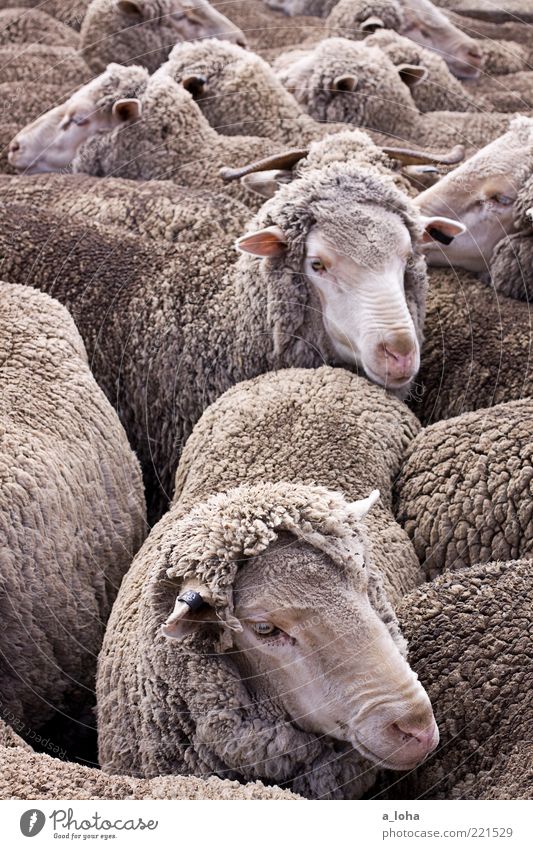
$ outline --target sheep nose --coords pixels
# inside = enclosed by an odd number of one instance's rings
[[[416,723],[405,721],[394,723],[391,728],[406,755],[408,753],[414,757],[421,759],[425,757],[437,747],[439,740],[439,734],[437,725],[433,717],[428,725],[422,726]]]
[[[20,143],[16,140],[14,140],[10,143],[9,147],[9,151],[10,153],[14,153],[20,150]]]
[[[245,49],[248,47],[246,39],[243,37],[237,37],[236,42],[237,45]]]
[[[390,346],[384,346],[384,352],[386,360],[388,373],[395,379],[407,378],[412,375],[414,368],[416,356],[416,352],[414,348],[406,353],[396,350]]]

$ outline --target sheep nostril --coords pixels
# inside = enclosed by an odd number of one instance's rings
[[[247,44],[246,40],[245,40],[241,38],[237,38],[236,40],[236,44],[241,47],[245,49],[246,49],[248,45]]]
[[[20,150],[20,143],[17,141],[12,141],[9,146],[9,152],[11,153],[15,153]]]

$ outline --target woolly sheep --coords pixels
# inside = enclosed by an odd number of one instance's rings
[[[403,630],[409,642],[410,660],[427,685],[441,733],[442,745],[417,769],[404,776],[389,774],[382,794],[389,799],[530,799],[533,791],[532,694],[530,641],[527,634],[531,616],[531,588],[533,577],[533,561],[522,560],[478,565],[444,574],[429,584],[424,584],[405,598],[398,611]]]
[[[533,173],[533,119],[519,116],[511,122],[503,135],[488,144],[443,178],[438,184],[419,195],[416,202],[425,215],[449,215],[461,221],[468,230],[461,238],[448,245],[441,243],[437,249],[434,243],[427,245],[426,254],[429,265],[452,265],[484,274],[488,272],[495,247],[505,236],[518,232],[524,225],[525,210],[518,200],[518,195]],[[523,198],[528,209],[527,189]],[[513,287],[519,288],[515,274]]]
[[[420,243],[433,222],[411,218],[411,201],[377,173],[352,165],[333,163],[322,172],[309,169],[266,203],[238,244],[243,254],[236,262],[227,236],[222,242],[202,241],[194,251],[190,244],[165,246],[123,232],[107,234],[100,228],[40,209],[5,202],[0,209],[5,225],[0,234],[4,273],[14,280],[51,291],[69,307],[83,335],[97,379],[119,411],[132,445],[141,459],[150,496],[161,504],[171,491],[173,475],[181,447],[205,407],[236,381],[284,366],[315,367],[323,362],[351,364],[398,392],[405,392],[417,369],[424,314],[426,278]],[[327,288],[331,273],[347,282],[343,296],[331,298],[337,287]],[[314,267],[327,255],[329,270]],[[60,278],[56,273],[59,256],[65,257]]]
[[[531,367],[532,332],[529,311],[519,302],[505,297],[480,282],[468,272],[455,269],[433,269],[430,275],[421,367],[411,392],[411,406],[423,423],[430,423],[465,412],[533,395],[533,373]]]
[[[475,85],[468,87],[472,97],[478,99],[482,98],[484,102],[490,103],[493,109],[502,112],[529,111],[533,110],[533,74],[529,71],[521,71],[503,76],[486,75],[480,78]]]
[[[533,299],[533,179],[531,176],[518,192],[514,207],[515,220],[514,225],[517,231],[511,235],[502,239],[496,246],[491,256],[490,263],[491,285],[501,294],[531,303]]]
[[[250,213],[248,208],[222,194],[183,189],[169,181],[158,181],[155,185],[150,182],[140,184],[117,178],[106,180],[80,175],[47,174],[35,176],[32,180],[22,177],[0,177],[0,201],[18,205],[28,205],[45,213],[50,212],[57,217],[79,218],[107,234],[113,229],[165,244],[182,244],[235,238],[245,229]]]
[[[83,343],[66,309],[48,296],[20,285],[0,284],[0,320],[2,420],[1,477],[2,579],[0,602],[2,620],[1,665],[2,714],[24,725],[24,729],[40,729],[59,712],[75,718],[92,703],[95,663],[110,609],[122,577],[145,536],[144,498],[139,467],[117,417],[91,376]]]
[[[495,114],[443,112],[430,112],[422,115],[418,110],[407,85],[402,81],[399,71],[381,49],[367,46],[366,42],[354,42],[346,39],[330,38],[321,42],[302,57],[302,51],[298,51],[293,66],[286,63],[278,71],[278,76],[303,107],[318,121],[342,121],[391,135],[398,139],[414,141],[423,146],[447,146],[458,141],[470,148],[485,144],[505,131],[508,125],[509,115]],[[355,81],[351,91],[338,91],[334,80],[349,76]]]
[[[9,45],[0,46],[0,83],[19,83],[19,96],[24,95],[28,89],[28,82],[36,86],[47,85],[62,86],[64,91],[82,86],[92,76],[77,50],[71,47],[45,45],[41,44],[23,45]]]
[[[360,796],[375,780],[374,762],[382,760],[401,770],[418,761],[437,744],[430,705],[402,656],[405,650],[382,579],[399,594],[418,578],[412,554],[390,512],[389,488],[418,424],[405,406],[371,384],[345,371],[324,367],[317,370],[295,369],[269,374],[233,388],[206,411],[186,445],[177,475],[175,500],[168,514],[157,524],[122,585],[99,660],[98,715],[100,761],[105,771],[150,777],[158,773],[223,774],[243,780],[272,780],[312,798]],[[362,499],[376,485],[384,491],[385,504],[364,519],[378,493]],[[263,644],[252,623],[268,626]],[[196,600],[194,612],[182,600],[189,591]],[[371,710],[363,695],[370,688],[374,696]],[[365,715],[361,725],[352,718]]]
[[[0,10],[0,46],[19,44],[44,44],[52,46],[59,46],[77,48],[79,37],[75,31],[39,9],[9,8]]]
[[[299,800],[296,795],[276,787],[267,787],[258,782],[242,785],[235,781],[222,780],[215,777],[204,779],[191,776],[166,776],[145,780],[122,776],[110,776],[97,769],[66,762],[45,754],[37,754],[0,719],[0,799],[50,799],[55,800],[74,799],[224,799]]]
[[[217,37],[246,46],[245,36],[237,27],[206,0],[92,0],[88,7],[80,32],[80,49],[83,57],[94,73],[101,73],[109,62],[145,65],[150,72],[155,71],[166,59],[171,48],[176,42],[209,37]]]
[[[87,9],[90,0],[0,0],[0,9],[10,8],[16,3],[17,8],[33,8],[38,7],[39,10],[48,14],[67,26],[71,27],[75,30],[79,30]]]
[[[329,15],[326,25],[330,34],[351,37],[359,37],[383,28],[395,30],[420,46],[435,52],[444,59],[452,72],[457,78],[466,79],[476,78],[479,74],[482,60],[480,43],[463,32],[456,26],[429,0],[361,0],[339,0]]]
[[[467,413],[434,424],[422,431],[408,448],[396,485],[397,498],[396,515],[411,539],[429,580],[449,569],[464,567],[497,559],[508,560],[530,556],[533,550],[533,520],[530,490],[533,473],[531,462],[533,447],[533,400],[523,399]]]

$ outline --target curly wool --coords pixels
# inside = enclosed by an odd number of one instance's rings
[[[122,776],[110,776],[97,769],[66,762],[45,754],[37,754],[0,719],[0,800],[19,799],[23,800],[44,799],[194,799],[231,800],[246,799],[299,800],[298,796],[277,787],[267,787],[259,782],[242,785],[235,781],[221,780],[215,777],[202,779],[191,776],[167,776],[145,780]]]
[[[178,644],[158,637],[160,626],[172,608],[179,586],[193,575],[209,587],[218,616],[232,625],[232,587],[238,568],[246,568],[246,558],[264,550],[285,530],[329,556],[342,569],[350,568],[355,532],[369,539],[370,599],[402,652],[406,651],[392,608],[383,591],[383,580],[396,598],[419,580],[415,555],[390,511],[390,487],[419,424],[406,407],[381,389],[341,369],[322,368],[315,370],[292,369],[266,375],[233,388],[206,411],[186,445],[177,474],[174,504],[152,532],[123,583],[99,661],[98,696],[100,759],[105,770],[145,776],[168,772],[209,773],[282,782],[306,796],[351,797],[371,785],[375,772],[357,753],[335,754],[330,741],[299,730],[278,713],[274,702],[254,700],[228,654],[220,653],[214,638],[198,632]],[[382,489],[383,501],[363,523],[356,520],[348,499],[363,497],[376,485]]]
[[[115,230],[118,237],[123,232],[166,245],[205,242],[223,242],[244,232],[250,214],[249,209],[224,195],[206,191],[191,192],[169,181],[138,183],[118,178],[107,180],[81,175],[51,174],[36,175],[30,180],[26,177],[0,177],[0,198],[3,202],[40,209],[44,215],[52,213],[57,221],[66,217],[87,222],[107,237]]]
[[[89,370],[84,345],[68,313],[58,302],[29,288],[2,283],[1,343],[2,447],[0,458],[2,563],[0,593],[3,626],[1,646],[2,714],[32,729],[39,729],[60,710],[74,717],[90,702],[96,659],[107,618],[120,581],[145,536],[144,499],[139,467],[116,415],[97,386]]]
[[[9,184],[0,217],[5,223],[0,233],[4,272],[12,280],[51,292],[69,308],[82,333],[96,378],[117,409],[130,440],[141,461],[150,502],[157,516],[170,496],[173,477],[182,446],[205,407],[236,382],[278,368],[296,366],[313,368],[323,363],[339,363],[323,325],[318,297],[302,273],[306,235],[316,223],[350,256],[358,238],[366,251],[374,250],[364,240],[355,202],[379,204],[399,215],[410,233],[420,235],[413,206],[395,187],[367,169],[335,163],[320,172],[310,170],[267,202],[250,227],[257,229],[275,223],[285,230],[288,244],[284,260],[264,260],[244,254],[236,261],[230,234],[218,240],[201,240],[193,251],[190,243],[167,245],[96,225],[33,205],[9,203]],[[405,277],[406,301],[421,339],[424,318],[426,283],[425,264],[417,246]],[[55,272],[59,256],[64,257],[60,279]]]
[[[376,16],[380,18],[386,30],[393,30],[400,33],[405,27],[405,19],[401,4],[398,0],[339,0],[330,12],[327,18],[326,25],[327,34],[331,36],[339,36],[352,39],[362,39],[365,34],[361,31],[360,27],[369,17]]]
[[[450,420],[438,422],[422,431],[410,446],[396,484],[397,497],[396,516],[412,541],[419,559],[429,580],[446,570],[499,559],[508,560],[530,556],[533,550],[533,469],[530,462],[533,452],[533,401],[524,399],[461,415]]]
[[[531,363],[532,330],[529,313],[520,302],[505,297],[478,280],[474,275],[460,269],[433,268],[430,273],[421,367],[410,395],[410,405],[424,425],[466,412],[533,395],[533,371]]]
[[[404,776],[389,775],[381,795],[391,799],[530,799],[533,792],[533,748],[531,737],[533,718],[533,673],[528,632],[531,616],[531,587],[533,579],[533,563],[530,559],[477,565],[445,574],[429,584],[424,584],[405,598],[399,609],[399,617],[410,648],[410,663],[420,676],[435,709],[435,717],[440,730],[441,744],[422,765]]]
[[[85,63],[77,51],[71,47],[36,44],[29,45],[7,44],[0,47],[0,83],[25,82],[40,86],[45,85],[61,86],[61,90],[67,94],[73,89],[84,85],[92,76]]]
[[[16,2],[16,7],[25,9],[38,7],[39,11],[43,12],[75,30],[79,30],[90,0],[0,0],[0,9],[11,8]]]

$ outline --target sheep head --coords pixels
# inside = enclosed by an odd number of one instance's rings
[[[163,635],[179,640],[206,628],[224,635],[218,650],[227,652],[252,696],[270,700],[302,730],[348,743],[370,761],[401,770],[413,768],[438,744],[438,734],[427,695],[406,662],[404,642],[374,566],[364,527],[366,516],[379,497],[378,491],[352,504],[325,489],[284,483],[240,488],[212,498],[197,507],[182,521],[183,547],[177,546],[170,558],[177,564],[168,570],[169,578],[183,578],[176,607],[163,628]],[[195,562],[190,546],[196,546],[203,563]]]
[[[139,119],[142,109],[139,97],[145,87],[148,77],[146,69],[110,64],[105,72],[77,91],[64,103],[48,111],[22,129],[10,143],[8,155],[9,163],[21,173],[29,174],[68,171],[81,145],[96,135],[131,124]]]

